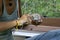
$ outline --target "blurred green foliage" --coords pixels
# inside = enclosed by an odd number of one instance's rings
[[[51,17],[60,17],[60,0],[21,0],[21,7],[23,15],[25,13],[38,13],[44,16]]]

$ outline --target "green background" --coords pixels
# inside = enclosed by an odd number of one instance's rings
[[[38,13],[43,16],[52,17],[56,17],[54,18],[59,17],[60,17],[60,0],[21,0],[21,6],[22,14],[27,13]]]

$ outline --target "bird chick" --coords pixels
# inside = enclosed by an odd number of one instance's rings
[[[35,14],[31,14],[32,18],[32,24],[36,25],[40,25],[38,24],[42,23],[42,16],[40,14],[36,13]]]

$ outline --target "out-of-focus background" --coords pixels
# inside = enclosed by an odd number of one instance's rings
[[[21,0],[21,6],[22,14],[27,13],[39,13],[39,14],[44,16],[47,17],[51,17],[55,18],[56,17],[60,17],[60,0]]]

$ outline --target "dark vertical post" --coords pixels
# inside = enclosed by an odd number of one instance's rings
[[[18,10],[20,11],[18,11],[20,18],[22,16],[21,7],[21,0],[18,0],[19,9]]]

